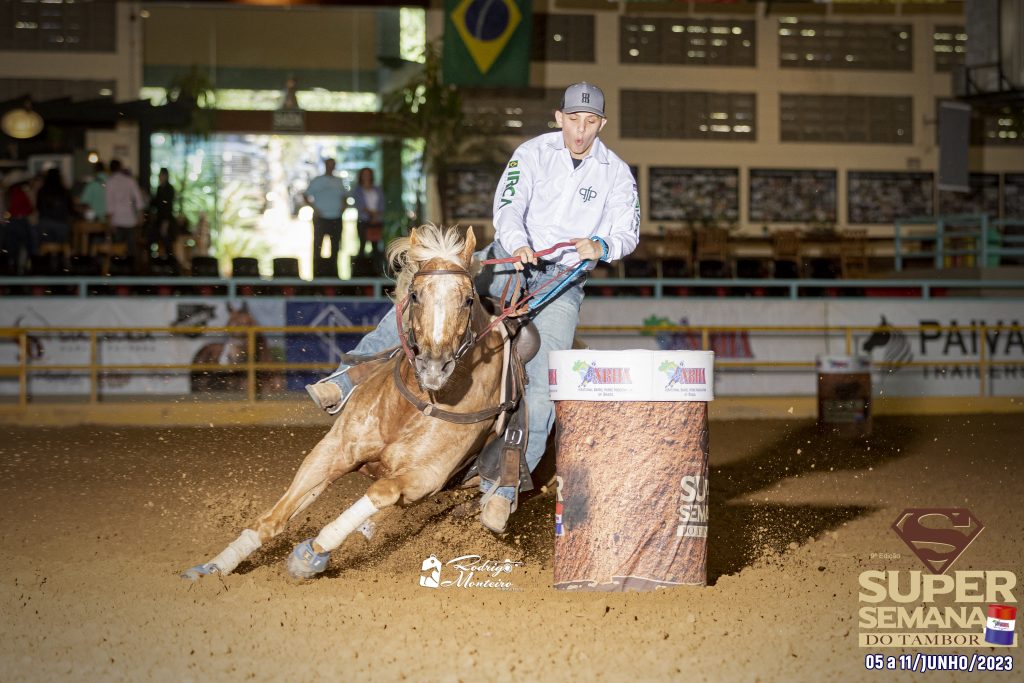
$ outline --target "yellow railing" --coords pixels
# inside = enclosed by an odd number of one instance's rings
[[[297,362],[262,362],[256,360],[257,338],[262,335],[307,334],[352,334],[369,332],[373,326],[316,327],[312,326],[166,327],[80,327],[0,328],[0,339],[14,339],[18,348],[18,364],[0,366],[0,377],[18,377],[18,404],[25,407],[29,400],[29,376],[34,373],[65,372],[88,373],[90,380],[89,402],[99,402],[99,375],[132,371],[246,373],[247,401],[257,400],[256,373],[260,371],[276,372],[294,370],[334,371],[333,363]],[[99,341],[105,337],[126,334],[161,334],[171,338],[184,335],[235,336],[246,335],[246,362],[232,365],[207,363],[177,364],[169,363],[113,364],[99,363]],[[594,335],[625,334],[649,336],[660,333],[683,332],[700,336],[702,350],[710,350],[712,335],[726,333],[843,337],[845,355],[853,355],[855,335],[879,331],[877,326],[702,326],[580,325],[577,331],[581,336]],[[986,396],[988,389],[986,377],[990,368],[1024,364],[1024,359],[992,360],[987,351],[988,333],[1006,331],[1023,332],[1019,325],[997,325],[976,324],[961,326],[887,326],[886,331],[913,332],[945,332],[976,333],[979,339],[977,360],[957,359],[955,364],[977,368],[980,381],[979,395]],[[86,335],[89,340],[89,362],[84,364],[59,364],[33,365],[29,360],[29,343],[31,336]],[[816,361],[716,360],[716,368],[773,368],[812,369]],[[938,367],[949,365],[950,361],[873,361],[875,367]]]

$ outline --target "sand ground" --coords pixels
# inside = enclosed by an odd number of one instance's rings
[[[505,538],[495,538],[471,519],[454,514],[470,492],[447,492],[383,519],[373,541],[353,536],[335,553],[325,577],[297,584],[284,573],[284,558],[296,542],[313,535],[365,490],[366,480],[353,474],[338,483],[282,535],[259,550],[232,575],[190,583],[177,578],[182,569],[212,557],[285,489],[300,459],[324,432],[320,428],[192,429],[8,429],[0,432],[0,681],[232,681],[236,680],[427,681],[683,681],[960,680],[988,678],[1020,680],[1019,648],[1013,650],[1016,673],[922,674],[867,671],[857,642],[858,574],[865,569],[922,570],[922,565],[888,527],[906,507],[968,507],[987,527],[957,562],[956,569],[1009,569],[1024,577],[1024,514],[1020,513],[1024,426],[1017,415],[878,419],[870,444],[854,445],[821,437],[808,421],[712,422],[711,430],[709,586],[638,594],[568,593],[551,590],[553,498],[549,491],[524,502]],[[504,578],[517,590],[419,587],[420,563],[431,553],[444,560],[468,554],[523,562]]]

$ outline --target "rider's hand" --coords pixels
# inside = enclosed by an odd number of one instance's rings
[[[520,260],[512,264],[517,271],[522,271],[526,262],[537,266],[538,260],[533,250],[528,247],[521,247],[513,252],[513,256],[517,256]]]
[[[581,260],[597,260],[601,258],[603,254],[603,250],[601,244],[597,241],[586,238],[574,238],[573,240],[578,255]]]

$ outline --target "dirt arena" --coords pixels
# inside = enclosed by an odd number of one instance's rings
[[[565,593],[551,590],[553,498],[549,491],[526,501],[501,540],[457,512],[469,492],[449,492],[385,518],[372,542],[354,534],[334,556],[325,577],[297,584],[284,572],[284,558],[296,542],[313,535],[366,489],[361,475],[351,475],[336,485],[281,537],[260,550],[233,575],[189,584],[177,572],[213,556],[283,491],[302,456],[322,434],[322,429],[3,429],[0,433],[0,610],[0,681],[150,681],[319,680],[342,681],[757,681],[1014,679],[1020,673],[920,674],[867,671],[857,642],[858,574],[867,569],[922,570],[923,566],[889,528],[905,507],[967,507],[986,527],[958,561],[955,569],[1009,569],[1024,577],[1024,516],[1020,511],[1024,433],[1020,415],[878,419],[869,445],[854,446],[821,438],[809,421],[712,422],[711,431],[709,586],[639,594]],[[464,554],[524,563],[504,577],[516,590],[450,587],[433,590],[418,586],[421,562],[432,553],[444,561]],[[1020,649],[1010,650],[1018,670]]]

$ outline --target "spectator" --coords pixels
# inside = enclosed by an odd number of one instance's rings
[[[127,244],[128,253],[135,267],[139,266],[138,240],[137,227],[140,223],[141,212],[145,202],[137,184],[130,176],[123,172],[121,162],[115,158],[110,164],[110,173],[106,185],[106,206],[108,213],[108,221],[113,232],[114,241]]]
[[[304,194],[305,201],[313,208],[313,253],[314,271],[321,254],[324,238],[330,238],[330,269],[337,277],[337,259],[339,252],[342,226],[341,221],[345,191],[343,181],[333,173],[336,165],[334,159],[329,158],[324,161],[325,170],[324,174],[313,179]]]
[[[365,253],[365,244],[371,244],[371,252],[378,251],[383,235],[382,213],[384,206],[384,198],[381,188],[374,184],[374,171],[367,167],[360,169],[358,177],[358,183],[352,194],[358,214],[357,227],[359,246],[357,254],[361,255]]]
[[[176,235],[173,211],[176,192],[169,182],[169,173],[167,168],[161,168],[158,177],[158,186],[155,194],[150,203],[149,232],[147,240],[151,246],[155,241],[165,256],[173,255],[173,245]]]
[[[22,272],[28,257],[37,251],[29,219],[35,210],[28,190],[27,181],[30,176],[24,172],[13,172],[4,177],[3,182],[5,189],[5,208],[2,218],[6,221],[3,225],[1,253],[4,268],[10,272]]]
[[[105,187],[107,178],[105,165],[99,161],[94,164],[94,174],[91,180],[85,185],[80,196],[80,201],[85,207],[85,219],[104,223],[107,216]]]
[[[65,186],[59,168],[50,168],[45,173],[42,185],[36,195],[36,208],[38,215],[38,221],[36,231],[39,237],[39,242],[54,242],[62,244],[68,243],[70,238],[70,227],[74,212],[74,202],[70,190]]]

